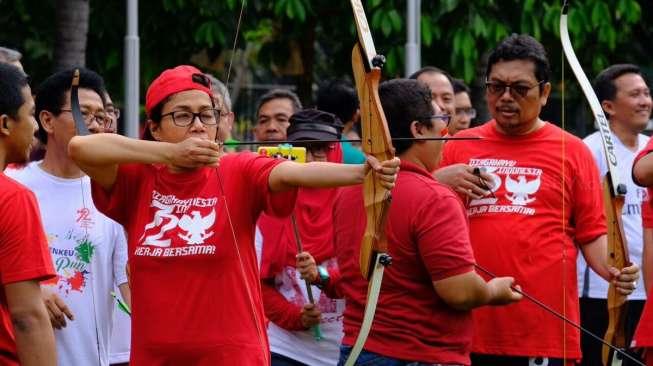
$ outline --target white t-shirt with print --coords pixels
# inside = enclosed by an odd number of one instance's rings
[[[109,365],[109,341],[115,304],[110,294],[115,286],[127,282],[125,268],[127,255],[126,240],[122,226],[97,211],[93,203],[89,178],[65,179],[51,175],[40,168],[40,162],[34,162],[22,169],[7,171],[8,175],[31,189],[36,196],[57,277],[41,284],[59,295],[72,311],[75,319],[67,322],[67,327],[55,331],[58,366],[80,366]]]
[[[641,133],[638,137],[638,146],[637,151],[631,151],[612,133],[612,139],[617,160],[619,174],[619,182],[625,184],[627,189],[622,215],[623,224],[631,262],[641,266],[643,245],[642,230],[641,203],[648,200],[646,189],[638,186],[633,182],[631,171],[634,159],[640,150],[646,146],[649,138]],[[607,298],[608,282],[591,270],[587,265],[583,257],[579,255],[577,260],[579,297],[585,297],[603,299]],[[602,179],[607,172],[607,163],[600,135],[598,131],[583,140],[594,156]],[[628,296],[628,300],[646,300],[646,294],[642,284],[639,284],[636,290]]]
[[[337,365],[340,354],[340,346],[343,335],[343,316],[345,305],[345,299],[329,299],[317,286],[311,286],[313,296],[321,313],[320,329],[322,337],[321,341],[315,341],[312,330],[302,331],[290,331],[282,328],[270,321],[268,327],[268,335],[271,352],[282,355],[311,366],[324,366]],[[286,267],[284,272],[275,277],[275,287],[287,300],[301,306],[308,302],[308,298],[305,281],[300,278],[299,274],[294,267]],[[255,248],[260,268],[263,238],[258,227],[256,227]],[[332,258],[319,264],[326,267],[336,266],[336,259]]]

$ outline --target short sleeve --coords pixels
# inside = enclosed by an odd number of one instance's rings
[[[653,193],[653,189],[647,188],[649,200],[644,201],[641,203],[642,221],[642,226],[645,228],[653,228],[653,207],[650,207],[653,203],[650,199]]]
[[[424,202],[415,217],[414,224],[418,249],[422,259],[431,277],[432,281],[436,281],[472,271],[475,262],[470,241],[468,224],[461,201],[452,193],[448,195],[435,197]]]
[[[640,151],[636,157],[635,157],[632,169],[634,169],[635,164],[642,158],[652,152],[653,152],[653,139],[649,139],[648,143],[647,144],[644,149]],[[636,179],[634,174],[631,173],[633,181],[636,184],[640,186],[644,186],[643,185],[639,183]]]
[[[146,166],[138,164],[124,164],[119,166],[116,181],[109,192],[92,180],[91,183],[93,200],[95,205],[102,213],[123,225],[128,226],[129,215],[134,213],[137,209],[136,205],[138,202],[137,195],[140,182],[139,176]]]
[[[607,232],[606,220],[604,210],[603,192],[597,166],[595,161],[585,144],[579,143],[577,146],[578,150],[575,165],[571,167],[570,171],[575,173],[572,184],[572,193],[571,198],[573,206],[572,213],[572,217],[575,227],[575,233],[576,241],[581,244],[585,244],[591,242],[601,235]]]
[[[282,192],[271,192],[269,186],[269,178],[270,174],[275,167],[280,164],[286,162],[285,160],[274,159],[264,156],[251,153],[242,153],[247,177],[252,177],[253,190],[262,205],[261,209],[271,216],[282,217],[290,215],[293,211],[297,195],[297,188]]]
[[[122,226],[115,222],[111,222],[111,227],[112,241],[114,245],[112,260],[114,277],[114,284],[117,286],[128,282],[126,271],[127,257],[127,244],[125,232]]]
[[[42,223],[34,195],[31,191],[23,190],[3,197],[0,225],[0,279],[3,285],[11,283],[29,280],[44,280],[54,277],[55,274]]]

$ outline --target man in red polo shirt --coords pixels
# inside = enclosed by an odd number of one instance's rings
[[[363,364],[371,359],[406,364],[469,365],[472,336],[471,309],[485,304],[500,305],[520,300],[521,295],[511,290],[513,279],[508,277],[496,278],[486,283],[475,271],[466,218],[459,198],[451,189],[435,181],[430,172],[438,165],[442,141],[395,141],[394,146],[402,162],[388,215],[386,230],[389,254],[393,259],[393,264],[386,268],[372,329],[356,364]],[[301,273],[314,282],[320,283],[328,292],[339,292],[345,297],[347,305],[344,316],[344,336],[341,351],[340,364],[345,362],[355,341],[362,323],[368,284],[361,275],[359,261],[359,246],[366,224],[361,186],[341,189],[334,206],[334,243],[341,277],[337,283],[325,282],[325,275],[318,276],[313,260],[304,253],[299,257],[298,267]],[[383,83],[378,90],[392,138],[428,138],[440,136],[450,117],[431,104],[430,89],[414,80],[399,79]]]

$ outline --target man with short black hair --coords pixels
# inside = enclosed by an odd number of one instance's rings
[[[594,89],[608,119],[614,145],[614,152],[618,161],[618,181],[626,185],[627,191],[622,212],[622,220],[630,261],[638,264],[642,263],[643,236],[641,207],[648,199],[645,188],[639,187],[634,183],[631,172],[633,162],[639,151],[643,150],[650,138],[641,133],[647,126],[651,113],[652,102],[649,89],[638,66],[630,64],[615,64],[601,71],[594,81]],[[578,257],[578,281],[580,301],[581,325],[596,334],[604,335],[608,327],[608,310],[607,297],[609,283],[591,271],[584,258]],[[646,295],[644,286],[640,286],[628,297],[626,309],[625,324],[626,345],[629,345],[644,306]],[[599,168],[601,178],[607,173],[607,162],[599,130],[582,140],[592,153]],[[581,346],[583,353],[582,365],[599,365],[602,361],[602,345],[583,333],[581,337]],[[634,365],[630,359],[624,359],[623,365]],[[636,353],[630,355],[637,358]]]
[[[461,79],[454,79],[453,82],[455,109],[455,114],[452,116],[453,120],[449,127],[449,134],[453,136],[459,131],[470,127],[472,121],[476,116],[476,111],[473,107],[471,100],[471,90]]]
[[[7,366],[56,366],[55,342],[47,311],[41,298],[40,281],[52,278],[55,274],[38,210],[35,195],[24,186],[9,178],[2,172],[10,162],[22,164],[28,161],[32,138],[38,126],[34,118],[34,103],[26,75],[19,69],[13,65],[0,64],[0,203],[0,271],[0,319],[0,364]]]
[[[580,251],[595,272],[614,283],[621,294],[627,295],[633,291],[638,275],[638,266],[634,265],[618,270],[608,264],[606,227],[601,186],[597,167],[590,151],[581,140],[553,124],[540,119],[541,108],[547,103],[551,90],[549,61],[543,46],[531,36],[514,34],[502,40],[489,56],[486,74],[487,99],[488,109],[494,119],[478,127],[459,132],[460,137],[480,136],[478,141],[451,140],[445,145],[442,166],[463,162],[491,175],[491,191],[480,198],[469,200],[467,204],[471,241],[478,264],[493,273],[512,275],[522,288],[555,311],[562,314],[575,323],[579,322],[576,258]],[[472,365],[490,366],[547,364],[551,366],[572,365],[581,358],[580,332],[531,302],[523,302],[506,307],[485,308],[474,311],[474,334]]]
[[[90,180],[71,159],[68,154],[68,143],[77,133],[72,109],[71,86],[74,70],[70,69],[53,74],[40,84],[36,96],[36,107],[42,141],[46,141],[46,154],[42,161],[32,162],[23,169],[12,171],[11,177],[24,184],[34,192],[38,201],[44,228],[49,239],[49,248],[58,273],[54,279],[43,282],[45,302],[55,327],[58,365],[63,366],[89,365],[108,366],[110,330],[115,306],[111,293],[116,285],[127,302],[130,298],[126,277],[126,241],[123,227],[102,214],[96,209],[91,196]],[[83,121],[91,133],[103,132],[112,123],[105,110],[105,91],[103,79],[93,71],[80,68],[78,99]]]
[[[254,135],[256,141],[282,141],[286,140],[286,131],[289,125],[289,119],[294,113],[302,108],[301,102],[295,93],[289,90],[283,89],[273,89],[260,97],[257,103],[256,124],[253,129]]]
[[[453,117],[455,114],[455,103],[453,85],[453,78],[445,71],[439,68],[432,66],[425,66],[408,77],[414,79],[427,85],[431,91],[433,103],[437,104],[443,112]]]
[[[406,78],[382,82],[378,91],[391,138],[406,138],[393,141],[397,156],[401,158],[401,168],[388,212],[386,228],[388,251],[393,256],[393,264],[386,269],[371,330],[356,364],[401,365],[468,365],[472,336],[472,309],[484,305],[498,305],[518,301],[522,297],[510,289],[513,279],[505,277],[494,279],[486,283],[475,271],[466,218],[459,198],[447,187],[435,181],[430,172],[438,165],[443,141],[411,141],[410,138],[436,138],[441,136],[451,118],[431,102],[431,92],[426,85]],[[340,294],[347,300],[344,315],[344,336],[338,365],[343,365],[349,356],[362,324],[367,297],[368,283],[360,274],[360,243],[366,227],[363,186],[342,188],[334,201],[333,218],[334,245],[341,277],[323,275],[323,271],[317,269],[313,259],[306,252],[298,256],[298,268],[302,275],[335,296]]]
[[[343,125],[342,136],[342,140],[355,140],[360,139],[356,126],[360,121],[360,112],[358,96],[353,86],[343,80],[331,80],[321,86],[318,90],[316,100],[316,109],[335,114],[339,118]],[[343,151],[343,162],[349,164],[359,164],[365,161],[365,157],[360,148],[360,142],[355,143],[344,141],[340,143]]]

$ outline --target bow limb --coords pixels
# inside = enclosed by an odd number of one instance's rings
[[[80,77],[80,73],[79,69],[75,69],[73,75],[71,86],[70,96],[71,100],[71,111],[73,118],[76,130],[77,135],[83,136],[91,134],[90,133],[81,112],[79,97],[78,93],[79,87]]]
[[[560,35],[564,53],[569,64],[581,87],[586,98],[589,103],[599,129],[600,134],[608,169],[603,181],[604,202],[608,227],[608,264],[618,269],[622,269],[630,264],[621,215],[626,192],[626,187],[618,181],[617,159],[614,149],[613,136],[607,119],[603,112],[600,102],[597,97],[575,54],[569,37],[567,20],[568,6],[568,0],[564,1],[560,21]],[[624,324],[626,296],[620,294],[612,282],[609,287],[607,300],[609,319],[608,328],[603,339],[622,349],[626,347],[625,340],[625,329]],[[604,345],[602,349],[602,359],[604,366],[610,365],[610,349]],[[612,365],[620,365],[621,361],[613,356]]]
[[[378,93],[378,88],[381,77],[381,67],[384,61],[383,56],[377,55],[363,7],[360,0],[351,0],[358,36],[358,41],[352,50],[352,67],[361,110],[362,146],[363,151],[381,161],[393,159],[394,153],[389,131]],[[360,266],[363,277],[369,281],[368,293],[363,320],[358,336],[345,365],[350,366],[355,364],[370,331],[380,291],[384,268],[392,262],[387,252],[387,242],[385,231],[387,216],[391,200],[390,191],[382,187],[371,168],[366,175],[363,184],[364,200],[367,222],[360,249]]]

